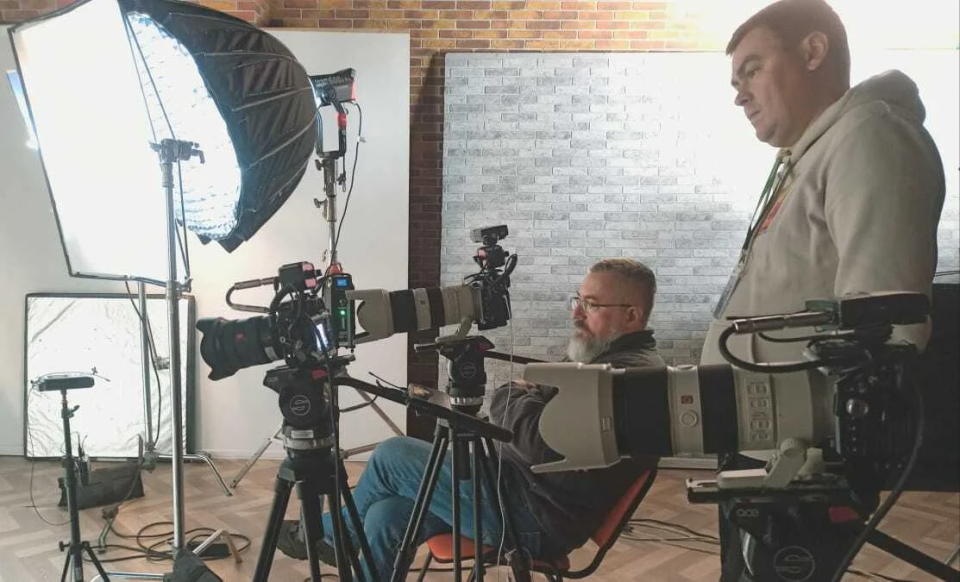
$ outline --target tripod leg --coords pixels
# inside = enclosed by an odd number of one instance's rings
[[[482,441],[476,437],[472,442],[472,462],[473,466],[472,477],[474,524],[474,569],[471,578],[482,582],[484,577],[484,571],[483,534],[481,505],[482,493],[480,473],[481,469]]]
[[[282,523],[287,507],[292,487],[292,481],[284,478],[283,474],[287,469],[281,466],[275,484],[275,493],[266,531],[254,576],[254,582],[268,582],[270,572]]]
[[[412,561],[415,548],[411,547],[420,529],[423,518],[429,505],[440,470],[448,441],[448,429],[438,424],[433,446],[416,499],[414,507],[400,546],[395,559],[394,570],[391,578],[392,582],[400,582],[406,579],[409,566]]]
[[[72,554],[69,550],[65,556],[64,564],[60,580],[60,582],[66,582],[67,574],[69,570],[72,560]]]
[[[90,560],[100,576],[101,580],[104,582],[109,582],[109,578],[98,559],[97,559],[88,542],[82,542],[82,548],[89,556]],[[82,554],[80,554],[78,558],[82,560]]]
[[[301,523],[305,529],[305,540],[308,560],[312,581],[317,582],[321,581],[320,562],[317,548],[320,540],[320,489],[313,484],[312,479],[308,478],[296,484],[297,491],[301,504]],[[342,531],[337,527],[338,523],[334,518],[335,533],[334,538],[337,547],[339,578],[344,582],[351,582],[352,578],[349,575],[349,568],[341,557],[342,547],[335,532]],[[343,576],[346,569],[347,575]],[[336,515],[336,511],[332,515]]]
[[[458,436],[456,428],[451,428],[452,454],[453,477],[451,483],[451,493],[453,528],[453,579],[457,581],[462,580],[461,569],[461,561],[462,557],[461,550],[460,507],[460,494],[459,487],[461,475],[461,464],[464,460],[461,457],[461,443],[458,442]]]
[[[867,536],[867,541],[873,545],[942,580],[949,581],[960,581],[960,573],[948,565],[940,562],[908,545],[874,528]]]
[[[359,532],[364,532],[364,527],[351,492],[345,480],[341,487],[341,492],[343,499],[344,505],[347,509],[348,516],[352,523],[355,531],[357,531],[360,544],[360,551],[366,564],[373,565],[372,554],[366,535],[359,535]],[[345,470],[341,470],[341,474],[346,475]],[[363,572],[358,568],[357,572]]]

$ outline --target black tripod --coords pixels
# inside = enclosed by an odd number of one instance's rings
[[[321,517],[321,497],[326,498],[330,510],[339,580],[346,582],[365,579],[349,533],[342,522],[339,506],[342,498],[359,539],[362,553],[368,563],[372,563],[369,546],[365,538],[359,516],[347,483],[345,469],[337,452],[336,405],[336,391],[333,382],[328,382],[324,369],[301,369],[282,367],[268,372],[263,383],[280,394],[280,408],[284,418],[282,430],[287,458],[281,463],[275,484],[275,493],[253,582],[267,582],[291,491],[295,486],[301,503],[301,523],[305,528],[305,537],[312,582],[321,580],[318,545],[323,536]],[[330,399],[324,395],[324,387],[330,388]]]
[[[753,543],[750,549],[750,570],[755,580],[789,582],[797,581],[826,582],[832,577],[857,536],[864,531],[863,504],[844,479],[836,476],[826,475],[817,478],[795,483],[784,489],[768,488],[746,488],[732,491],[718,488],[716,481],[688,481],[688,499],[693,503],[720,503],[723,512],[734,525],[752,536]],[[867,542],[944,581],[960,581],[960,572],[945,564],[878,530],[872,530],[866,537]],[[742,559],[740,555],[732,555],[731,560]],[[740,580],[741,575],[733,573]]]
[[[93,386],[93,378],[85,376],[48,381],[42,381],[37,384],[39,391],[59,390],[61,394],[61,415],[64,433],[65,453],[63,464],[65,471],[65,484],[68,510],[70,517],[70,525],[71,537],[69,542],[59,542],[60,551],[67,551],[61,576],[61,582],[66,582],[68,571],[72,570],[72,582],[83,582],[83,556],[85,552],[103,580],[109,581],[107,574],[93,552],[89,543],[81,540],[80,533],[79,511],[77,505],[76,479],[70,427],[70,419],[80,406],[69,407],[66,390]]]
[[[451,418],[439,418],[437,423],[432,450],[418,493],[411,518],[396,557],[392,581],[399,582],[405,579],[416,548],[412,545],[419,533],[422,521],[429,507],[448,445],[452,444],[453,479],[452,484],[453,540],[453,579],[459,581],[461,576],[460,509],[460,481],[471,480],[474,494],[472,508],[475,527],[475,559],[472,579],[482,581],[484,574],[484,558],[482,550],[482,527],[480,505],[481,493],[481,475],[495,503],[500,504],[489,453],[494,450],[491,436],[496,434],[477,427],[486,423],[478,421],[466,426]],[[475,416],[482,403],[485,387],[484,353],[493,348],[493,344],[483,337],[475,336],[415,346],[418,351],[436,349],[451,361],[450,379],[447,389],[453,409]],[[506,540],[506,558],[518,582],[530,580],[528,557],[518,545],[518,538],[509,511],[503,511]]]

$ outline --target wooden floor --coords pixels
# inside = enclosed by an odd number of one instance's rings
[[[208,565],[227,582],[251,580],[272,498],[278,461],[260,460],[228,498],[221,492],[209,467],[190,463],[185,469],[186,528],[221,528],[250,537],[253,544],[242,554],[243,562],[238,565],[229,560],[208,561]],[[64,558],[56,543],[69,539],[69,526],[49,525],[40,520],[31,505],[31,463],[21,458],[0,456],[0,582],[22,582],[59,580]],[[592,581],[714,581],[719,579],[719,562],[714,545],[694,544],[702,553],[661,542],[622,540],[610,552]],[[906,493],[881,525],[882,530],[941,560],[946,558],[960,540],[960,495],[940,493]],[[716,535],[716,506],[687,504],[684,484],[686,477],[709,478],[710,473],[664,469],[636,516],[667,521],[710,534]],[[144,473],[145,497],[124,504],[116,523],[118,532],[132,534],[151,523],[171,520],[170,465],[164,464],[152,473]],[[58,525],[68,520],[66,511],[55,507],[59,495],[55,479],[62,474],[57,462],[37,462],[33,469],[33,496],[43,518]],[[890,556],[868,546],[853,564],[858,569],[900,579],[929,580],[933,578]],[[270,580],[298,582],[310,578],[306,565],[277,553]],[[151,562],[141,559],[104,565],[110,571],[163,573],[172,570],[170,562]],[[81,537],[95,545],[103,524],[100,507],[81,511]],[[228,483],[243,464],[238,461],[219,461],[218,465]],[[99,556],[102,560],[131,554],[123,550],[111,550]],[[428,581],[451,580],[451,573],[430,573]],[[575,566],[591,554],[583,548],[574,555]],[[362,463],[347,463],[354,479],[362,470]],[[109,544],[134,544],[113,534],[107,540]],[[91,580],[96,573],[89,564],[84,568],[85,580]],[[508,580],[505,571],[487,576],[491,580]],[[647,538],[664,534],[648,528],[640,534]],[[299,508],[294,497],[288,512],[294,518]],[[863,576],[847,575],[848,580],[867,580]]]

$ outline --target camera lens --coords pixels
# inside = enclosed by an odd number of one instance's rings
[[[240,320],[230,320],[223,318],[205,318],[197,321],[196,327],[203,335],[200,346],[201,357],[211,367],[210,380],[218,380],[231,376],[240,369],[272,362],[283,358],[283,352],[268,316],[258,316]]]

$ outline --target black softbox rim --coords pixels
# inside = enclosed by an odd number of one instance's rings
[[[252,236],[275,214],[292,193],[304,174],[316,144],[316,108],[312,86],[307,72],[285,45],[268,33],[241,19],[206,7],[177,0],[119,0],[123,13],[139,12],[149,16],[182,44],[195,61],[201,76],[225,122],[236,153],[241,176],[239,224],[229,236],[217,240],[229,253]]]

